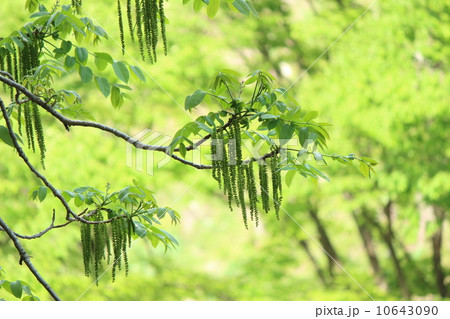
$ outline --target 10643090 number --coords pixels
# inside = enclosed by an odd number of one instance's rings
[[[398,315],[409,316],[416,315],[420,316],[421,315],[425,316],[430,315],[436,316],[438,313],[438,306],[423,306],[417,305],[419,306],[377,306],[377,310],[376,315],[382,316],[383,315],[387,316],[388,315],[394,315],[394,316]]]

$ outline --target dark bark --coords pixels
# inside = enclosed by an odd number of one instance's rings
[[[311,261],[313,264],[317,274],[324,285],[327,286],[327,282],[324,274],[316,259],[312,253],[306,240],[300,240],[299,243],[303,248]]]
[[[367,211],[363,211],[365,217],[379,232],[383,240],[388,248],[397,277],[397,282],[400,288],[403,298],[409,299],[411,295],[404,272],[399,259],[393,242],[394,238],[392,227],[392,215],[393,203],[390,199],[387,204],[383,207],[383,211],[387,219],[387,229],[383,229],[381,225],[369,215]]]
[[[399,259],[393,242],[394,238],[392,230],[392,201],[390,201],[383,207],[383,211],[388,219],[388,224],[387,229],[384,229],[381,224],[377,221],[365,210],[362,211],[364,217],[371,225],[377,229],[382,239],[388,248],[397,277],[397,282],[402,294],[403,298],[410,299],[411,294],[409,289],[405,275]]]
[[[442,266],[441,249],[442,245],[443,229],[443,223],[445,216],[444,210],[438,207],[433,207],[434,214],[439,227],[438,229],[431,238],[433,250],[433,266],[436,283],[438,289],[440,294],[443,298],[447,296],[447,288],[445,284],[445,275],[444,270]]]
[[[10,238],[19,254],[20,258],[19,264],[22,264],[23,261],[29,269],[42,286],[46,289],[48,293],[52,296],[54,300],[59,301],[61,300],[48,283],[44,279],[39,273],[30,260],[30,256],[29,256],[12,230],[8,226],[4,220],[0,216],[0,225]]]
[[[357,224],[358,230],[362,240],[368,258],[372,269],[375,276],[377,285],[380,286],[386,286],[386,284],[380,265],[376,252],[375,246],[372,234],[368,227],[365,224],[363,220],[357,216],[356,212],[353,211],[352,214],[356,224]],[[363,211],[365,208],[362,208]]]
[[[392,222],[393,204],[392,200],[389,200],[387,204],[383,208],[383,212],[387,220],[387,229],[383,233],[383,238],[389,250],[394,266],[397,276],[397,281],[401,290],[403,298],[409,299],[411,295],[404,272],[397,254],[394,244],[394,235],[392,226]]]
[[[330,276],[334,276],[333,270],[336,262],[340,262],[336,251],[330,240],[326,230],[323,224],[318,215],[317,209],[313,207],[308,208],[308,212],[315,224],[319,235],[319,240],[323,248],[327,252],[328,260],[328,269]]]

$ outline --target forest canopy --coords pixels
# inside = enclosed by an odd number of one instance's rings
[[[450,200],[448,131],[449,41],[443,21],[450,21],[450,7],[443,2],[411,1],[260,1],[166,1],[160,0],[44,1],[32,0],[0,3],[1,11],[18,13],[5,16],[0,23],[0,64],[1,98],[0,147],[4,160],[0,168],[1,229],[0,298],[86,300],[299,300],[444,299],[448,297],[448,236],[445,227]]]

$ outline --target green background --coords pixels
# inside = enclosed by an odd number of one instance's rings
[[[153,65],[139,61],[139,49],[127,40],[127,55],[121,57],[121,49],[112,41],[103,41],[96,50],[108,52],[115,57],[140,66],[152,77],[144,83],[134,80],[132,96],[120,110],[113,110],[109,102],[92,86],[83,86],[76,76],[65,76],[55,85],[75,89],[82,95],[86,109],[99,121],[133,135],[147,128],[170,136],[192,118],[183,110],[184,97],[199,89],[206,89],[210,76],[224,68],[237,70],[244,76],[256,69],[269,70],[286,88],[295,82],[289,92],[305,110],[318,110],[322,121],[333,123],[329,153],[356,153],[374,158],[380,163],[375,178],[366,180],[354,166],[344,167],[335,163],[323,169],[332,180],[317,185],[297,175],[291,186],[284,190],[284,209],[278,222],[273,214],[266,215],[257,229],[253,224],[246,231],[239,213],[229,211],[226,200],[209,173],[171,161],[150,175],[126,166],[126,143],[97,130],[75,127],[68,133],[52,118],[43,116],[47,146],[46,176],[59,190],[88,185],[102,189],[109,182],[115,190],[129,185],[134,177],[153,191],[160,205],[174,207],[181,215],[181,225],[164,225],[179,241],[179,248],[166,252],[160,247],[154,250],[147,241],[136,240],[129,251],[130,273],[127,278],[120,274],[113,284],[108,270],[96,288],[84,275],[78,226],[74,224],[48,233],[40,239],[23,242],[38,270],[64,300],[234,300],[371,300],[363,288],[376,300],[443,300],[435,280],[431,240],[443,228],[442,261],[447,289],[450,281],[448,218],[441,224],[435,220],[436,212],[448,213],[450,205],[450,107],[450,45],[450,1],[380,0],[316,62],[317,58],[362,14],[372,1],[254,1],[260,18],[231,13],[224,3],[214,19],[208,18],[205,11],[195,13],[191,3],[183,6],[180,0],[167,2],[169,53]],[[17,233],[30,234],[38,232],[50,223],[53,208],[61,222],[65,211],[56,200],[48,199],[42,203],[30,201],[30,191],[40,185],[9,146],[0,144],[0,214]],[[18,266],[18,256],[6,234],[0,234],[0,265],[5,271],[1,278],[27,281],[43,301],[50,298],[24,266]],[[114,0],[84,0],[84,10],[118,42],[118,35]],[[24,9],[24,1],[1,1],[0,33],[6,35],[26,22],[28,14]],[[356,221],[368,229],[380,267],[378,273],[371,268]],[[324,246],[324,238],[328,238],[344,270],[329,260],[318,244]],[[193,118],[210,111],[204,103],[194,111]],[[33,163],[39,168],[39,157],[28,152]],[[0,298],[11,300],[12,296],[0,289]],[[386,217],[386,207],[391,209],[391,225]],[[395,237],[385,240],[390,228]],[[155,162],[163,157],[154,153]],[[307,73],[297,79],[313,63]]]

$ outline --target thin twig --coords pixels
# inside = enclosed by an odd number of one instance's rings
[[[20,256],[20,263],[24,262],[35,277],[39,282],[48,292],[52,296],[55,301],[62,301],[55,292],[39,273],[30,260],[30,256],[27,253],[14,233],[9,227],[4,220],[0,216],[0,225],[2,228],[8,235],[13,242]]]

